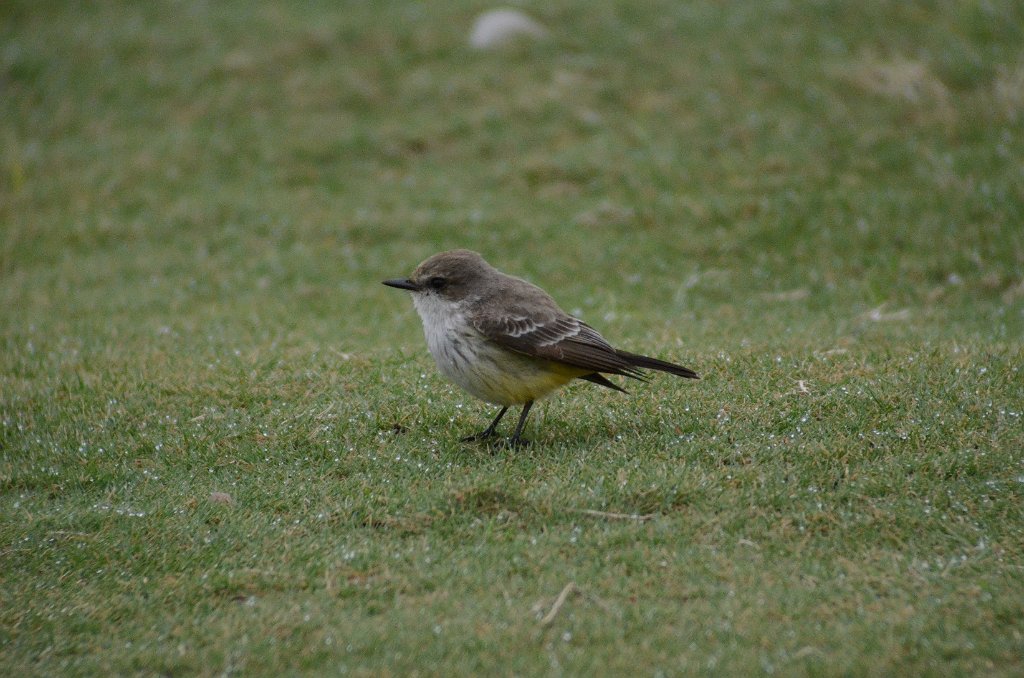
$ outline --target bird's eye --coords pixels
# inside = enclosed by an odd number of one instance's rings
[[[447,281],[444,277],[436,276],[429,279],[428,284],[429,287],[435,290],[441,290],[447,285]]]

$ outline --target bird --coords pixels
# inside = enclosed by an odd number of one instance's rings
[[[529,443],[522,435],[528,415],[535,401],[578,378],[623,393],[627,391],[603,375],[617,375],[648,382],[644,369],[659,371],[689,379],[699,379],[697,372],[671,362],[615,348],[591,326],[561,309],[548,293],[528,281],[503,273],[491,265],[478,253],[464,248],[437,253],[420,263],[409,277],[384,280],[383,285],[408,291],[422,322],[427,346],[442,374],[470,394],[501,409],[485,430],[462,438],[463,443],[496,437],[498,425],[511,406],[522,406],[520,417],[508,444],[515,447]]]

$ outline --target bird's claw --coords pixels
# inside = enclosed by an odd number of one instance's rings
[[[495,431],[486,430],[484,431],[469,435],[461,438],[460,441],[467,443],[490,439],[495,436]]]
[[[485,441],[491,441],[492,445],[496,447],[502,447],[514,449],[519,449],[532,445],[531,441],[522,437],[510,436],[512,437],[498,439],[495,432],[485,431],[463,437],[459,441],[466,443]]]

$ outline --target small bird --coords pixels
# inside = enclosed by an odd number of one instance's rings
[[[694,371],[676,364],[616,349],[589,325],[563,311],[544,290],[524,280],[500,272],[485,261],[481,255],[470,250],[458,249],[435,254],[421,263],[409,277],[382,281],[384,285],[411,291],[413,303],[422,320],[428,347],[441,373],[478,399],[501,406],[501,410],[484,431],[461,439],[465,442],[490,438],[511,405],[524,406],[509,444],[515,446],[527,443],[521,436],[529,412],[534,402],[577,377],[623,393],[627,392],[601,374],[619,375],[646,381],[642,367],[692,379],[700,378]]]

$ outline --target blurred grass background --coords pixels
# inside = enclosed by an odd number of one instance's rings
[[[3,664],[13,673],[412,672],[813,672],[1014,673],[1021,669],[1022,459],[1024,272],[1024,6],[1016,2],[565,2],[519,5],[549,29],[549,37],[493,51],[471,51],[465,38],[484,3],[11,2],[0,7],[0,454]],[[502,270],[532,279],[622,347],[681,361],[707,377],[695,385],[660,380],[625,399],[580,388],[544,404],[531,425],[537,448],[513,457],[454,443],[491,414],[434,376],[409,300],[378,281],[407,273],[424,257],[451,246],[475,248]],[[549,629],[536,623],[569,578],[587,593]],[[574,507],[659,515],[645,523],[597,522],[568,510]],[[950,552],[981,560],[952,572]],[[220,489],[237,503],[210,503]]]

